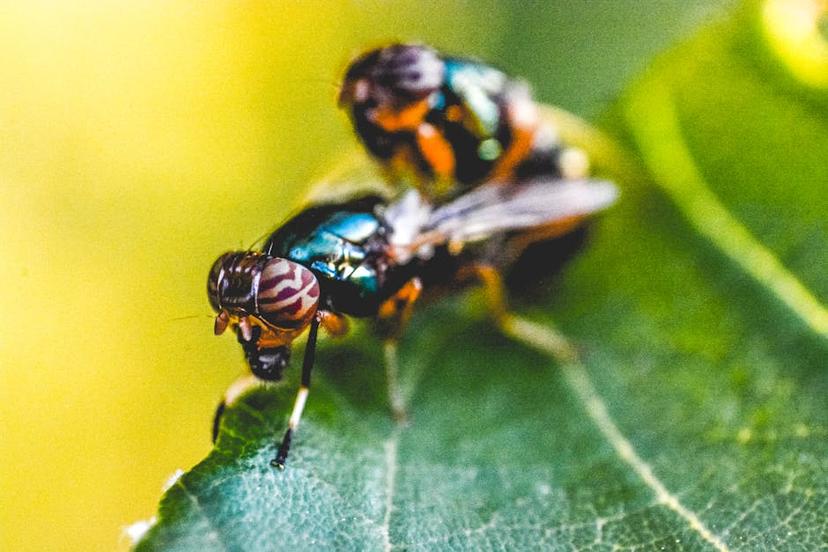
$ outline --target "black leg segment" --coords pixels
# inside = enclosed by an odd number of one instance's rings
[[[218,436],[220,425],[221,420],[226,408],[226,403],[223,399],[218,405],[215,412],[213,420],[212,431],[212,444],[216,442]]]
[[[288,428],[285,433],[278,448],[276,457],[271,461],[271,465],[283,471],[285,466],[294,432],[298,426],[308,396],[311,379],[311,374],[314,362],[316,345],[320,319],[317,315],[311,323],[303,361],[303,365],[301,377],[301,384],[297,393],[293,409],[288,424]]]

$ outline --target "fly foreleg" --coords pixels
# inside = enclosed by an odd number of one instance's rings
[[[215,443],[218,437],[221,421],[227,408],[232,406],[238,399],[242,395],[250,389],[254,387],[262,384],[262,381],[250,374],[246,374],[240,377],[227,388],[221,401],[217,407],[213,418],[212,433],[212,442]]]
[[[288,422],[288,427],[279,445],[276,457],[270,462],[273,467],[283,470],[286,462],[294,433],[298,427],[308,397],[311,380],[311,374],[314,362],[318,330],[323,317],[322,313],[317,313],[312,320],[305,349],[300,387],[297,393],[292,412]]]

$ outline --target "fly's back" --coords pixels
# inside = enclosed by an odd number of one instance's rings
[[[564,177],[584,177],[584,173],[574,174],[582,167],[564,161],[563,154],[570,150],[559,143],[554,129],[542,121],[527,85],[486,64],[472,60],[442,56],[430,47],[416,44],[395,44],[363,54],[351,64],[340,93],[340,105],[348,110],[356,132],[368,150],[386,169],[396,182],[411,180],[432,201],[442,202],[490,180],[507,180],[537,176]]]

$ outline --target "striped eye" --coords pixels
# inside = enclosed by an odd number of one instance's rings
[[[277,327],[288,329],[300,328],[306,325],[317,311],[320,293],[319,283],[311,271],[300,264],[280,258],[273,258],[263,266],[259,282],[256,297],[258,315],[267,322]]]

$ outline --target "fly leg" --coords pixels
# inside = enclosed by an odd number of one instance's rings
[[[407,419],[407,415],[404,402],[399,385],[399,371],[397,355],[397,343],[413,312],[414,305],[422,290],[422,284],[419,278],[414,278],[408,282],[393,296],[384,302],[380,307],[378,314],[380,331],[384,338],[384,349],[388,397],[393,417],[399,423],[404,423]]]
[[[232,406],[238,399],[242,395],[248,390],[262,383],[263,382],[251,374],[247,374],[240,377],[227,388],[221,401],[217,407],[214,415],[212,429],[212,442],[215,443],[219,433],[220,425],[223,415],[227,408]]]
[[[505,288],[501,274],[492,265],[482,264],[475,264],[460,270],[459,277],[474,275],[481,283],[483,287],[490,314],[498,328],[507,336],[513,336],[518,333],[516,327],[521,324],[521,319],[510,312],[507,304]],[[566,339],[552,328],[546,328],[550,335],[554,335],[554,340],[550,339],[554,344],[559,359],[576,359],[576,352]]]
[[[241,377],[228,388],[214,415],[212,431],[212,442],[217,441],[221,420],[226,409],[234,404],[239,397],[256,384],[281,380],[283,369],[288,365],[290,357],[290,348],[280,337],[264,331],[258,326],[248,326],[247,330],[237,325],[234,329],[252,374]]]
[[[343,315],[328,311],[318,311],[318,315],[320,318],[320,324],[331,337],[342,337],[347,333],[349,328],[348,321]]]
[[[276,458],[270,464],[281,470],[284,469],[292,438],[292,434],[298,426],[309,392],[311,373],[314,361],[316,343],[319,324],[333,337],[340,337],[346,334],[348,330],[347,319],[342,315],[327,311],[318,311],[311,324],[304,357],[300,388],[297,393],[292,413],[288,424],[288,428],[279,446]]]
[[[413,307],[422,291],[422,284],[419,278],[413,278],[405,284],[391,297],[381,304],[378,311],[378,317],[380,325],[379,330],[382,336],[387,340],[398,341],[413,312]]]
[[[291,415],[288,422],[288,427],[279,445],[276,457],[271,461],[271,465],[281,470],[284,469],[291,443],[292,437],[298,426],[308,397],[311,380],[311,374],[314,362],[318,329],[323,317],[321,313],[317,313],[311,322],[304,355],[300,386],[298,390]]]

